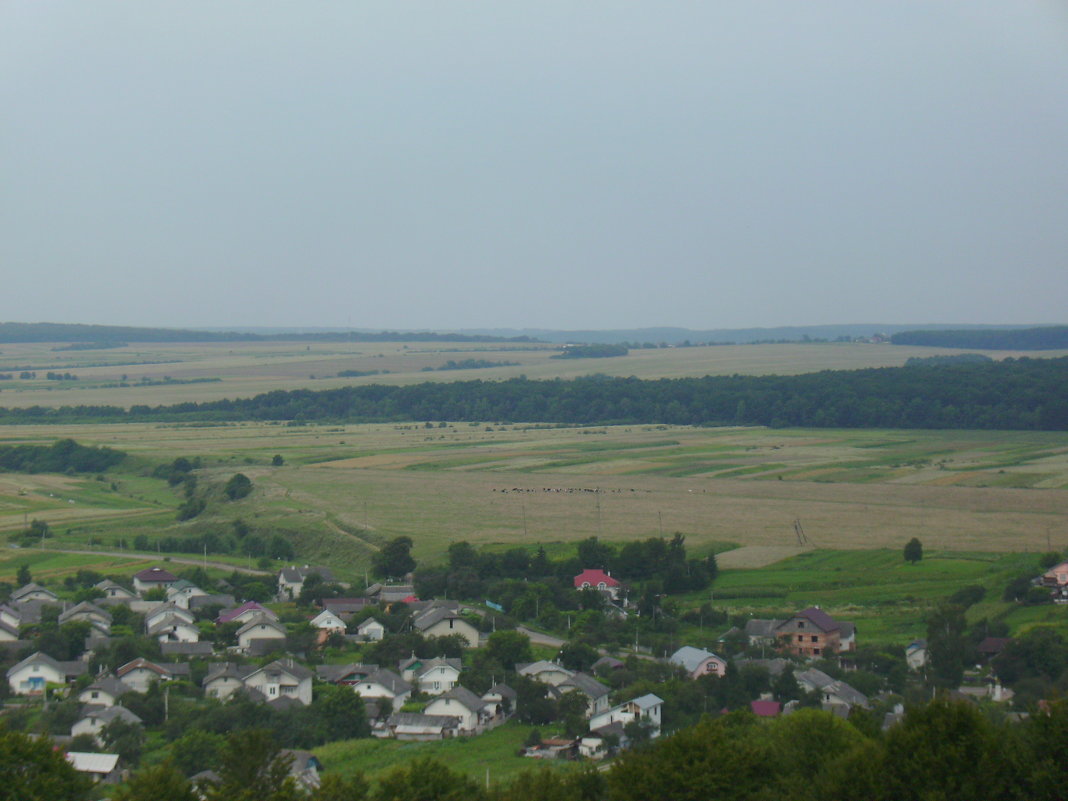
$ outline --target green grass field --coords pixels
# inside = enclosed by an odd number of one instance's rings
[[[418,758],[429,757],[439,760],[453,769],[483,781],[488,773],[491,783],[510,779],[523,770],[546,769],[547,762],[516,756],[531,729],[514,722],[510,722],[475,738],[462,738],[432,742],[401,742],[393,740],[362,739],[331,743],[315,749],[315,754],[321,761],[326,771],[344,776],[360,773],[373,780]],[[553,763],[553,769],[571,769],[575,763]],[[551,732],[547,728],[541,732],[544,737],[551,736]]]
[[[978,585],[987,589],[985,598],[969,610],[968,619],[1005,620],[1015,632],[1040,624],[1056,625],[1068,633],[1068,608],[1051,605],[1028,607],[1001,600],[1005,587],[1012,579],[1023,574],[1037,575],[1040,571],[1036,553],[927,552],[918,564],[905,563],[901,550],[812,550],[759,569],[723,570],[710,592],[687,596],[690,605],[712,600],[713,606],[734,616],[781,618],[798,609],[817,605],[836,618],[857,623],[859,643],[902,643],[925,635],[925,618],[932,607],[966,586]],[[710,644],[723,631],[708,632],[704,637]]]
[[[589,535],[618,540],[681,532],[697,554],[724,542],[775,548],[797,545],[793,522],[800,520],[810,541],[822,549],[895,549],[915,535],[933,551],[1032,551],[1067,547],[1062,524],[1068,513],[1068,433],[716,429],[658,426],[565,428],[490,424],[302,426],[250,423],[219,426],[134,425],[12,426],[0,430],[8,442],[49,443],[60,436],[128,451],[129,462],[102,478],[0,474],[0,531],[18,532],[34,517],[47,521],[57,535],[50,547],[116,545],[123,539],[228,531],[237,517],[263,532],[281,532],[295,541],[301,559],[334,564],[345,577],[361,576],[378,544],[398,535],[412,536],[420,561],[438,561],[450,543],[463,539],[488,547],[541,543],[557,551]],[[150,474],[153,467],[179,456],[202,458],[201,489],[219,488],[237,471],[250,476],[253,494],[235,504],[212,499],[204,516],[182,524],[174,519],[181,494]],[[274,454],[283,456],[284,467],[271,467]]]

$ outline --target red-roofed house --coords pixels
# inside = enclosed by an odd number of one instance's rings
[[[781,711],[781,702],[765,700],[755,700],[750,703],[751,710],[757,717],[778,717]]]
[[[798,613],[779,624],[774,634],[784,650],[798,656],[812,658],[830,657],[840,652],[841,636],[841,626],[827,614],[817,607],[811,607]]]
[[[620,582],[604,571],[599,569],[585,569],[583,572],[574,577],[574,586],[576,590],[589,589],[595,589],[609,594],[613,600],[618,599],[622,586]]]

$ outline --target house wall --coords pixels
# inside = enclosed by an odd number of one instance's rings
[[[472,711],[455,699],[451,698],[438,698],[428,704],[423,713],[427,715],[440,715],[453,716],[459,718],[461,731],[476,731],[478,724],[478,718],[477,713]]]
[[[104,727],[98,719],[87,717],[75,723],[71,729],[71,736],[73,737],[82,734],[90,734],[94,737],[98,745],[104,746],[101,734]]]
[[[239,646],[243,649],[247,650],[250,646],[250,642],[255,639],[272,639],[285,640],[285,635],[273,626],[265,624],[260,624],[244,633],[238,638]]]
[[[192,626],[184,625],[175,625],[167,630],[156,633],[157,639],[161,642],[173,642],[192,643],[199,642],[199,629]]]
[[[570,678],[572,674],[563,670],[549,669],[551,670],[543,670],[534,674],[527,674],[531,678],[544,683],[554,686],[558,686],[563,682]]]
[[[365,699],[374,699],[391,703],[393,711],[399,711],[410,696],[410,691],[395,695],[391,690],[379,684],[370,682],[361,682],[352,685],[355,692]]]
[[[384,626],[381,623],[375,622],[362,628],[359,632],[360,635],[369,641],[379,641],[384,638],[385,630]]]
[[[271,675],[266,671],[261,671],[251,675],[245,679],[244,685],[248,688],[258,690],[270,701],[285,697],[297,699],[306,705],[310,704],[312,700],[312,683],[310,679],[298,680],[286,673]]]
[[[424,631],[422,635],[440,637],[458,635],[462,636],[466,641],[469,647],[476,648],[479,644],[479,635],[477,630],[463,619],[449,618],[440,621]]]
[[[448,666],[437,666],[418,677],[418,684],[420,691],[434,695],[439,695],[453,688],[458,681],[459,673],[456,669]]]
[[[37,694],[43,691],[47,683],[64,684],[66,677],[47,665],[43,664],[26,665],[8,678],[9,685],[13,693],[21,695]]]
[[[235,678],[228,677],[221,679],[216,679],[209,682],[205,685],[205,694],[220,700],[225,700],[236,691],[244,686],[242,682]]]
[[[725,675],[726,669],[726,662],[720,658],[710,657],[701,662],[697,666],[690,674],[690,678],[695,679],[705,675],[711,675],[721,677]]]
[[[98,705],[106,708],[113,706],[117,703],[117,699],[109,693],[103,690],[97,689],[87,689],[78,695],[78,701],[84,704]]]
[[[799,618],[793,618],[783,625],[777,633],[777,637],[784,650],[795,655],[808,658],[818,658],[839,653],[840,635],[838,631],[824,632],[807,619]]]

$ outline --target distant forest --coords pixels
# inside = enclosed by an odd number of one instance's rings
[[[762,425],[780,427],[903,428],[1038,430],[1068,430],[1068,356],[1054,359],[1021,359],[953,365],[830,371],[793,376],[708,376],[701,378],[646,380],[592,376],[569,381],[514,379],[497,382],[472,381],[395,386],[369,385],[326,390],[273,391],[250,398],[150,407],[79,406],[55,408],[0,408],[0,423],[277,420],[294,422],[453,421],[509,421],[577,424]]]
[[[896,345],[927,346],[993,350],[1033,350],[1068,349],[1068,326],[1050,326],[1034,328],[1005,330],[919,330],[896,333],[891,336],[891,342]]]
[[[118,343],[140,342],[246,342],[257,341],[386,342],[430,341],[465,342],[525,342],[536,341],[527,336],[507,337],[487,335],[417,332],[383,332],[377,333],[352,331],[264,334],[227,331],[214,331],[77,324],[0,322],[0,343],[70,342],[73,346],[54,350],[81,350],[90,348],[74,348],[74,343],[98,343],[101,349],[118,347]]]

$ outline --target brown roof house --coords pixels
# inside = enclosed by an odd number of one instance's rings
[[[135,591],[142,595],[154,589],[160,588],[165,590],[178,581],[177,577],[161,567],[156,566],[134,573],[133,582]]]
[[[784,650],[794,655],[806,658],[821,658],[833,656],[842,651],[842,625],[817,607],[809,607],[779,624],[775,631],[776,640]],[[845,650],[855,649],[854,628],[850,626],[848,643]]]

